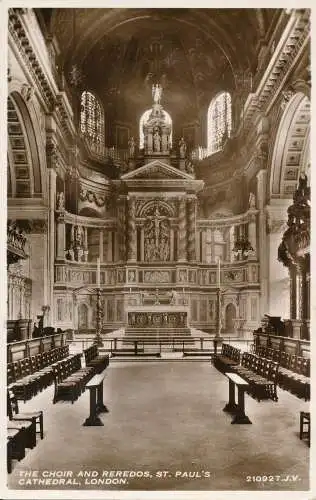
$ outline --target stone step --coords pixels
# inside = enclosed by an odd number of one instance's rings
[[[191,335],[191,330],[188,328],[171,329],[169,328],[164,329],[162,328],[158,329],[150,328],[135,328],[131,329],[126,327],[125,331],[125,335],[147,334],[151,333],[154,334],[162,334],[175,335],[180,333],[181,334]]]
[[[134,353],[134,350],[126,349],[119,349],[117,350],[112,351],[111,358],[119,356],[122,357],[138,356],[141,357],[156,357],[154,358],[160,357],[160,352],[158,351],[149,352],[147,351],[145,352],[141,350],[137,350],[137,354]]]

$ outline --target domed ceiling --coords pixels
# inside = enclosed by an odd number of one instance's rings
[[[61,51],[60,65],[64,70],[66,78],[72,64],[79,64],[84,76],[84,87],[96,91],[106,107],[123,119],[129,118],[134,121],[152,103],[151,88],[153,83],[161,83],[163,90],[162,104],[174,118],[197,119],[199,109],[206,106],[217,90],[232,90],[236,88],[236,73],[255,70],[258,63],[258,52],[271,24],[278,16],[279,9],[122,9],[39,9],[47,29],[57,37]]]

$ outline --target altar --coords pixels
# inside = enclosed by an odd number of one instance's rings
[[[137,330],[142,329],[157,329],[161,330],[164,329],[168,330],[188,328],[188,308],[183,306],[174,306],[166,308],[164,305],[148,306],[144,305],[127,309],[127,322],[129,330],[133,329]]]

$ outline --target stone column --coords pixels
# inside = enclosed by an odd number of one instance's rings
[[[249,241],[254,251],[253,255],[250,255],[250,258],[252,258],[256,259],[257,255],[257,246],[256,227],[256,215],[252,214],[249,221],[248,226],[248,235]]]
[[[174,230],[172,227],[170,230],[170,260],[172,261],[176,260],[174,258]]]
[[[125,203],[125,198],[121,197],[118,201],[118,239],[117,237],[118,243],[118,260],[123,261],[127,260],[126,259],[126,226]]]
[[[140,258],[143,263],[144,260],[144,227],[142,226],[140,230]]]
[[[187,241],[186,234],[187,230],[186,221],[186,202],[185,198],[179,199],[178,212],[178,229],[179,227],[178,234],[178,261],[186,261],[187,255],[186,256],[187,246]]]
[[[290,318],[293,319],[297,319],[297,280],[296,276],[297,272],[296,273],[296,268],[293,264],[289,269],[290,279]]]
[[[11,316],[11,307],[12,303],[11,301],[12,283],[12,279],[8,271],[7,280],[7,318],[8,320],[12,319]]]
[[[199,230],[197,231],[196,232],[196,251],[197,261],[200,262],[200,258],[201,250],[200,246],[201,236],[201,231]]]
[[[302,296],[302,276],[301,271],[298,267],[297,269],[296,278],[296,303],[297,319],[303,319],[301,314],[302,312],[303,297]]]
[[[108,246],[109,232],[110,231],[107,230],[103,231],[103,261],[107,262],[108,260]]]
[[[65,213],[61,212],[58,217],[57,220],[57,231],[56,229],[57,236],[56,257],[57,260],[65,260],[65,250],[66,246],[65,235],[65,219],[64,214]]]
[[[101,228],[99,231],[99,252],[100,262],[103,262],[103,231]]]
[[[128,243],[127,250],[127,259],[130,261],[137,261],[137,244],[136,221],[136,207],[135,198],[131,198],[129,197],[127,201],[127,245]]]
[[[88,260],[89,251],[88,246],[88,229],[87,227],[83,227],[84,239],[84,261],[87,262]]]
[[[47,235],[48,243],[48,257],[47,255],[48,263],[47,267],[48,269],[47,277],[48,283],[48,302],[50,306],[50,310],[48,312],[48,321],[53,325],[54,311],[54,274],[55,252],[55,215],[56,193],[56,179],[57,175],[55,169],[51,167],[52,168],[48,168],[48,187],[49,191],[48,198],[49,205],[48,220],[48,231]],[[63,250],[62,258],[64,259],[65,253]]]
[[[204,263],[206,262],[206,230],[204,229],[202,229],[201,234],[201,262]]]
[[[300,304],[300,316],[302,320],[306,320],[308,318],[307,309],[307,287],[306,270],[304,264],[301,267],[300,265],[301,283]]]
[[[113,261],[112,248],[112,238],[113,232],[110,230],[109,229],[107,236],[107,260],[108,262],[112,262]]]
[[[231,226],[229,230],[229,253],[228,258],[229,256],[229,261],[232,262],[234,261],[234,256],[233,251],[235,240],[234,235],[235,237],[235,230],[234,226]]]
[[[278,249],[282,239],[286,226],[288,200],[271,200],[270,204],[266,206],[267,222],[267,231],[266,248],[265,252],[267,256],[268,266],[268,308],[267,313],[273,315],[281,316],[288,319],[290,309],[289,288],[289,277],[287,268],[282,263],[278,261]]]
[[[257,173],[257,196],[259,212],[258,221],[258,234],[259,250],[260,272],[260,290],[261,288],[260,312],[261,318],[268,309],[268,297],[269,275],[269,270],[267,246],[267,239],[266,216],[264,209],[266,201],[266,194],[267,172],[264,168]]]
[[[196,261],[196,202],[197,202],[196,198],[191,198],[187,200],[188,212],[188,232],[187,230],[188,238],[187,245],[188,261]]]

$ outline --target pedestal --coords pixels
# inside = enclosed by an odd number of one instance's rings
[[[245,390],[245,386],[238,386],[238,405],[236,413],[234,418],[231,423],[232,424],[250,424],[252,423],[248,417],[245,413],[245,405],[244,398]]]
[[[225,412],[235,413],[238,409],[238,406],[235,401],[235,385],[233,381],[229,379],[229,401],[222,410]]]

